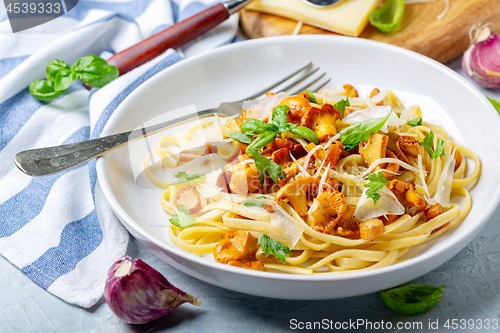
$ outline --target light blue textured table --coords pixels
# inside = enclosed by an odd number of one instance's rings
[[[197,280],[168,266],[133,238],[127,251],[130,256],[140,258],[163,274],[176,286],[200,298],[202,306],[183,305],[166,317],[145,325],[127,325],[115,317],[103,299],[91,309],[86,310],[66,303],[48,293],[33,283],[19,270],[0,256],[0,332],[202,332],[272,332],[299,331],[300,322],[306,329],[307,322],[320,322],[333,332],[336,323],[345,327],[339,331],[435,332],[440,331],[469,332],[500,332],[500,208],[497,208],[491,220],[473,241],[461,252],[439,268],[412,282],[419,284],[446,285],[441,303],[435,308],[423,314],[410,316],[396,313],[385,306],[377,293],[352,298],[327,301],[299,301],[277,300],[250,296],[222,289]],[[489,97],[500,99],[500,89],[494,90],[481,90]],[[463,330],[461,319],[475,321],[472,330],[467,324]],[[459,59],[448,65],[461,73]],[[457,329],[445,329],[446,320],[451,325],[456,318]],[[362,320],[365,324],[357,327],[348,324]],[[486,319],[490,320],[490,329],[484,329]],[[366,330],[366,323],[371,322],[372,330]],[[496,330],[494,320],[499,321]],[[483,328],[478,328],[481,321]],[[393,329],[386,329],[390,324]],[[397,328],[398,322],[402,329]]]

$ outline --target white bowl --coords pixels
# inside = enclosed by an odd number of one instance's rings
[[[424,120],[443,125],[456,141],[464,143],[478,154],[482,163],[481,178],[471,192],[473,203],[470,213],[458,228],[430,242],[412,249],[413,259],[391,266],[370,271],[324,276],[305,276],[253,271],[227,266],[188,253],[170,244],[167,234],[169,216],[159,207],[160,190],[148,182],[141,171],[143,160],[147,153],[146,139],[134,146],[124,147],[107,154],[97,161],[97,172],[104,195],[123,224],[135,237],[155,254],[174,267],[196,278],[223,288],[259,296],[287,299],[327,299],[349,297],[374,292],[410,281],[427,273],[447,261],[465,247],[487,222],[500,201],[500,118],[486,98],[463,78],[448,68],[426,57],[401,48],[362,39],[332,36],[296,36],[259,39],[225,46],[208,53],[182,61],[156,75],[140,86],[122,102],[109,121],[103,135],[107,135],[132,129],[171,110],[194,103],[199,110],[216,106],[221,102],[241,99],[310,61],[325,70],[332,79],[330,86],[340,87],[346,83],[359,87],[391,88],[408,104],[417,103],[422,107]],[[152,136],[148,144],[153,145],[158,136]]]

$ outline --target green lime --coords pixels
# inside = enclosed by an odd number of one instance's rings
[[[383,33],[388,33],[392,31],[398,27],[402,20],[404,14],[405,0],[388,0],[382,7],[375,10],[370,14],[370,23]]]

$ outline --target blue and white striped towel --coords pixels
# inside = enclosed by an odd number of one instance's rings
[[[49,61],[56,58],[71,64],[81,57],[92,53],[105,57],[126,48],[153,34],[214,4],[216,0],[95,0],[89,1],[81,0],[74,9],[53,21],[26,31],[13,34],[2,6],[0,11],[0,254],[22,270],[32,280],[46,290],[66,301],[84,307],[91,307],[102,297],[106,273],[111,264],[127,251],[128,234],[119,222],[104,199],[98,183],[94,161],[67,172],[41,178],[32,178],[23,174],[14,166],[13,159],[17,152],[28,149],[70,143],[98,137],[110,116],[125,97],[146,80],[163,69],[187,57],[235,41],[238,19],[234,16],[196,41],[187,45],[181,50],[170,50],[154,60],[119,78],[102,89],[89,92],[78,82],[59,98],[49,103],[37,102],[30,94],[27,88],[30,82],[45,77],[45,67]]]

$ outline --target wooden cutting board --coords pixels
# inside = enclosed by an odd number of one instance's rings
[[[383,42],[403,47],[425,55],[443,63],[450,61],[463,54],[469,45],[469,31],[473,24],[490,22],[494,24],[493,31],[500,34],[500,0],[449,0],[450,8],[444,17],[440,21],[435,18],[445,9],[445,2],[440,0],[430,2],[406,5],[402,23],[396,30],[388,34],[381,33],[369,24],[360,37]],[[243,9],[241,13],[241,25],[248,38],[256,38],[272,36],[291,35],[298,22],[281,17]],[[304,24],[300,30],[300,34],[335,34],[325,30]]]

